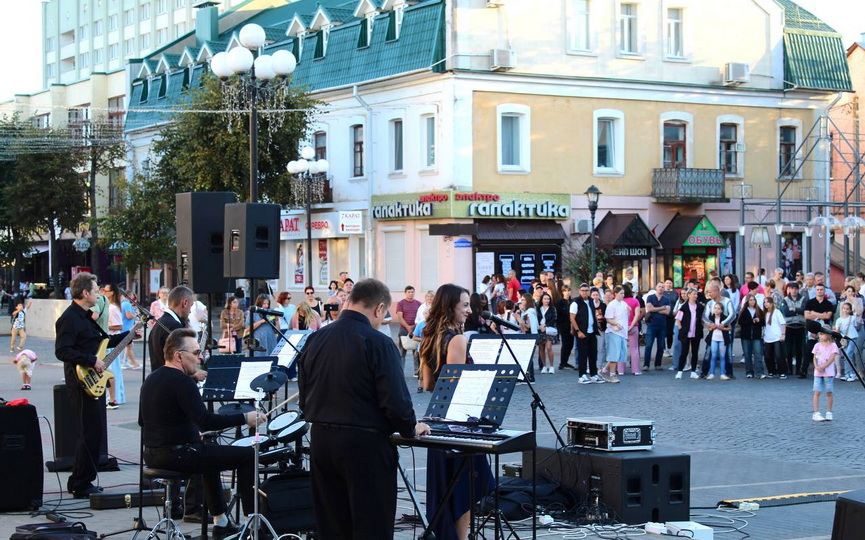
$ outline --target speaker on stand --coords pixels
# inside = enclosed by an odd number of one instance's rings
[[[239,203],[225,205],[224,244],[224,276],[234,278],[261,279],[273,279],[279,277],[279,232],[280,206],[275,204],[253,203]],[[252,291],[253,298],[256,293]]]
[[[211,293],[225,293],[232,290],[231,280],[223,273],[224,251],[224,232],[225,206],[236,202],[236,195],[231,192],[189,192],[176,194],[176,219],[178,284],[189,286],[196,294]]]

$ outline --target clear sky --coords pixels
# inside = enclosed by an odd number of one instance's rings
[[[17,93],[30,93],[41,89],[41,69],[40,65],[41,51],[41,12],[42,0],[5,0],[5,4],[14,4],[14,8],[10,9],[4,4],[3,20],[0,24],[0,51],[8,51],[0,57],[0,69],[4,74],[0,79],[0,102],[10,99]],[[844,35],[845,47],[860,39],[861,33],[865,31],[865,0],[797,0],[798,4],[813,13]]]

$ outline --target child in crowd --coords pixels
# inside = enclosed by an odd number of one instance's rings
[[[14,357],[13,362],[18,368],[21,374],[22,384],[21,390],[31,390],[31,382],[35,364],[38,358],[35,352],[29,349],[24,349]]]
[[[16,338],[20,338],[17,349],[18,351],[22,351],[26,340],[25,322],[26,314],[30,307],[30,303],[28,300],[27,307],[24,306],[23,299],[18,301],[17,300],[15,309],[11,315],[12,320],[11,333],[10,352],[14,352],[16,342]]]
[[[720,368],[720,376],[721,380],[728,380],[725,363],[727,342],[729,338],[730,325],[723,325],[724,313],[723,303],[716,302],[713,307],[713,313],[710,319],[711,323],[708,326],[709,334],[706,338],[710,348],[710,371],[705,379],[710,380],[714,378],[716,366]]]
[[[832,411],[834,398],[833,391],[833,384],[836,367],[835,362],[840,351],[830,335],[825,333],[820,333],[818,342],[812,350],[814,357],[813,410],[812,420],[817,422],[834,420]],[[819,398],[822,391],[826,391],[827,411],[825,417],[819,412]]]

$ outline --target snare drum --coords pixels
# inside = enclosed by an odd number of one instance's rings
[[[309,423],[304,421],[299,421],[280,431],[276,436],[276,440],[281,443],[287,444],[299,441],[307,432],[309,428]]]
[[[284,429],[297,422],[301,418],[301,414],[297,411],[288,411],[279,415],[268,423],[268,433],[272,436],[277,434]]]
[[[252,447],[255,443],[256,436],[253,435],[237,439],[231,443],[231,446],[242,447]],[[278,442],[274,438],[267,435],[259,435],[258,438],[259,442],[259,446],[262,451],[274,446]]]

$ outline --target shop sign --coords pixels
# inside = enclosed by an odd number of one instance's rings
[[[453,242],[453,246],[456,248],[468,248],[472,247],[472,241],[466,238],[458,238]]]
[[[725,242],[713,224],[704,216],[685,241],[684,246],[699,247],[725,247]]]
[[[609,250],[610,254],[615,257],[626,257],[649,258],[649,248],[643,247],[619,247],[617,248],[613,248]]]
[[[376,196],[372,198],[371,211],[373,217],[378,220],[456,218],[543,219],[562,220],[569,219],[571,214],[571,196],[567,194],[523,193],[510,193],[444,190],[431,192]]]
[[[292,211],[282,211],[280,217],[280,240],[289,240],[298,239],[305,240],[307,237],[307,222],[305,214],[290,213]],[[311,222],[312,236],[314,239],[339,237],[348,234],[338,230],[335,224],[339,222],[339,215],[337,212],[313,213]]]
[[[363,230],[362,215],[362,211],[339,211],[339,232],[345,234],[362,234]]]

